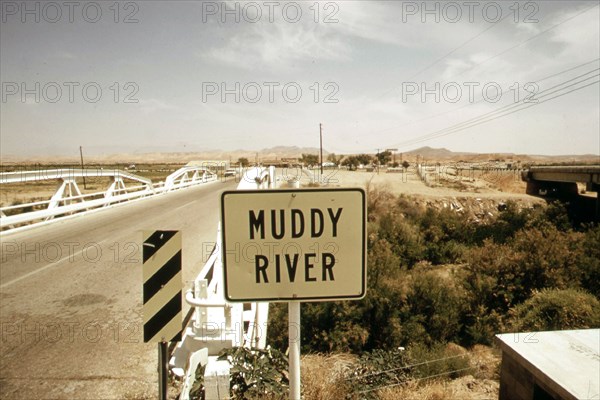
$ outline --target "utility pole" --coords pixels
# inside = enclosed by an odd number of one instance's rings
[[[81,167],[83,176],[83,181],[84,189],[86,189],[85,174],[83,173],[84,165],[82,149],[82,146],[79,146],[80,153]]]
[[[395,152],[399,151],[398,150],[397,148],[392,148],[390,149],[386,149],[386,151],[388,151],[392,153],[393,158],[392,165],[396,164],[395,163]]]
[[[319,126],[320,134],[320,174],[323,175],[323,153],[322,134],[322,125],[320,122]]]

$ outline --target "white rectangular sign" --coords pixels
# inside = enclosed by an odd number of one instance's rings
[[[366,196],[364,190],[357,188],[311,189],[232,191],[225,191],[221,196],[222,254],[224,270],[225,296],[228,301],[285,301],[298,300],[307,301],[357,299],[364,297],[366,290]]]

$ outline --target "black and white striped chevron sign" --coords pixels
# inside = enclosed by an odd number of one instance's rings
[[[144,232],[143,251],[143,308],[144,342],[158,342],[181,341],[182,323],[182,270],[181,235],[180,231],[152,231]]]

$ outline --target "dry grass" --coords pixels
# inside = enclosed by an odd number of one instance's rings
[[[410,400],[471,400],[498,399],[499,382],[485,379],[483,380],[477,379],[470,375],[468,375],[450,381],[446,380],[432,381],[424,383],[412,381],[402,386],[380,390],[377,396],[382,400],[395,400],[399,399]]]
[[[303,398],[306,400],[316,400],[345,399],[348,389],[344,381],[344,377],[351,369],[357,357],[347,354],[335,354],[331,355],[307,355],[302,358],[301,374],[303,390]]]
[[[498,351],[489,347],[478,345],[468,351],[457,345],[449,345],[457,354],[468,352],[469,364],[473,368],[468,375],[455,379],[439,378],[419,381],[415,380],[407,382],[401,385],[378,390],[374,393],[379,399],[386,400],[404,399],[409,400],[440,400],[451,399],[472,400],[497,399],[499,387],[499,372],[500,356]],[[352,398],[361,399],[360,393],[356,393],[354,398],[351,388],[345,383],[344,377],[351,369],[357,357],[347,354],[336,354],[332,355],[307,355],[302,358],[302,374],[303,400],[322,400]]]

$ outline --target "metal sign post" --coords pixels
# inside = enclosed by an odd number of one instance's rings
[[[292,301],[288,303],[288,329],[289,351],[288,359],[289,365],[289,400],[300,400],[301,392],[300,354],[301,338],[301,309],[299,301]]]
[[[162,341],[158,343],[158,372],[159,400],[167,400],[167,385],[168,367],[167,342]]]

